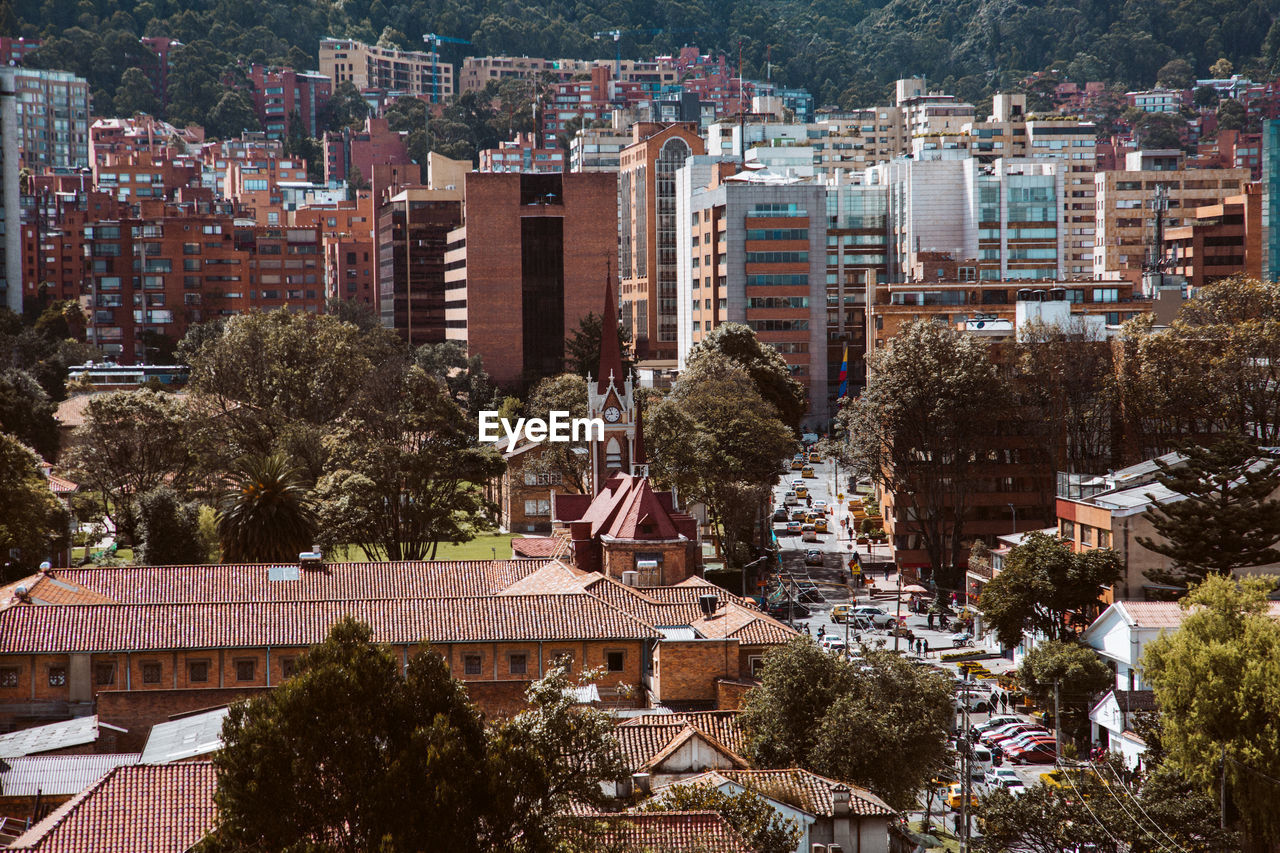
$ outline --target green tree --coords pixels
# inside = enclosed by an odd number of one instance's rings
[[[230,64],[229,56],[205,38],[198,38],[185,44],[171,54],[169,62],[168,87],[168,118],[180,126],[191,124],[205,125],[211,112],[217,107],[226,91],[223,82],[224,73]]]
[[[760,686],[746,694],[741,718],[752,760],[758,767],[798,767],[868,788],[898,809],[914,806],[918,792],[949,762],[946,739],[954,721],[950,684],[936,672],[919,669],[891,652],[873,652],[866,655],[870,673],[844,658],[827,654],[806,636],[767,654]]]
[[[732,795],[706,784],[674,785],[644,804],[642,811],[655,812],[713,811],[720,814],[743,838],[752,849],[761,853],[792,853],[801,841],[801,832],[794,821],[783,817],[759,794],[749,789]]]
[[[10,433],[34,449],[47,461],[56,461],[59,449],[58,425],[54,416],[55,406],[39,383],[26,371],[9,369],[0,371],[0,432]]]
[[[1220,101],[1217,108],[1218,130],[1244,130],[1247,122],[1247,115],[1244,107],[1238,100],[1227,98]]]
[[[104,514],[115,524],[118,539],[128,546],[138,542],[137,498],[166,482],[180,489],[189,479],[193,463],[185,435],[186,412],[184,403],[171,395],[148,390],[138,390],[96,395],[86,404],[84,424],[77,428],[75,447],[68,459],[72,477],[83,486],[98,493]]]
[[[201,537],[199,526],[200,506],[193,502],[184,502],[175,490],[167,486],[160,486],[140,496],[138,500],[138,511],[141,547],[136,560],[140,565],[187,565],[207,562],[208,549]]]
[[[599,370],[602,329],[602,317],[591,312],[580,319],[578,327],[571,332],[565,343],[566,349],[566,370],[585,378],[589,374],[593,375]],[[619,351],[621,355],[623,376],[614,378],[619,384],[626,378],[631,376],[634,366],[632,359],[632,341],[630,332],[619,325],[617,332]],[[593,377],[598,379],[607,377]]]
[[[1203,110],[1216,106],[1219,102],[1220,96],[1216,89],[1208,85],[1196,87],[1193,93],[1193,103],[1196,108]]]
[[[216,754],[218,824],[203,848],[208,851],[279,850],[326,850],[341,851],[414,850],[468,851],[483,848],[488,763],[483,724],[460,683],[451,679],[439,654],[416,654],[404,674],[388,648],[372,645],[370,628],[349,618],[332,627],[328,639],[300,657],[297,674],[264,696],[234,705],[223,727],[224,748]]]
[[[1093,649],[1074,641],[1051,640],[1037,645],[1028,652],[1018,670],[1019,683],[1034,696],[1042,707],[1053,707],[1056,698],[1064,716],[1072,715],[1078,723],[1083,713],[1087,713],[1095,696],[1114,684],[1114,675]]]
[[[1104,587],[1121,578],[1123,566],[1119,556],[1109,549],[1094,549],[1074,554],[1060,538],[1037,531],[1026,535],[1021,544],[1012,549],[1004,562],[1004,568],[982,591],[982,607],[985,618],[1005,648],[1017,648],[1027,631],[1052,639],[1066,640],[1075,636],[1077,628],[1087,625],[1102,607],[1099,597]]]
[[[330,458],[328,471],[319,484],[322,542],[327,546],[356,543],[373,559],[403,560],[434,559],[439,542],[466,542],[491,525],[483,484],[503,471],[502,459],[491,449],[478,446],[476,430],[439,382],[414,365],[396,382],[387,382],[328,439]]]
[[[1217,79],[1226,79],[1230,77],[1234,68],[1233,63],[1224,57],[1219,59],[1210,66],[1210,74]]]
[[[1186,129],[1186,120],[1172,113],[1151,113],[1143,112],[1133,119],[1132,127],[1136,142],[1143,149],[1179,149],[1183,147],[1183,135]]]
[[[1269,615],[1270,579],[1237,580],[1210,575],[1181,602],[1187,612],[1180,628],[1149,643],[1141,661],[1144,677],[1152,686],[1162,717],[1166,764],[1202,790],[1217,791],[1224,773],[1229,810],[1237,814],[1249,850],[1270,849],[1280,838],[1280,817],[1274,809],[1275,789],[1270,779],[1280,778],[1280,623]]]
[[[419,347],[414,354],[414,362],[428,374],[447,387],[450,395],[472,420],[477,419],[480,411],[494,408],[497,390],[479,355],[468,355],[465,345],[456,341],[446,341],[438,344],[426,344]]]
[[[115,93],[114,102],[114,111],[116,115],[131,116],[141,113],[156,115],[160,112],[161,106],[155,95],[152,82],[142,70],[135,66],[126,70],[122,76],[120,84]]]
[[[368,106],[352,81],[344,80],[335,86],[331,97],[318,116],[318,121],[323,128],[330,131],[338,131],[345,127],[360,126],[368,114]]]
[[[1180,90],[1191,88],[1194,83],[1194,72],[1191,64],[1182,58],[1176,58],[1166,63],[1157,72],[1156,81],[1157,85],[1164,88]]]
[[[667,396],[645,410],[645,441],[651,457],[651,472],[662,483],[676,487],[687,500],[703,502],[729,566],[742,566],[750,555],[745,547],[781,466],[797,447],[792,432],[777,416],[771,404],[762,398],[747,371],[719,353],[703,353],[683,372]]]
[[[66,510],[53,494],[39,466],[39,459],[33,451],[11,435],[0,433],[0,555],[4,555],[3,566],[3,580],[10,581],[25,574],[66,544],[68,520]]]
[[[959,586],[967,520],[974,489],[974,466],[991,440],[991,416],[1009,396],[984,342],[924,319],[906,324],[887,347],[871,357],[868,386],[862,395],[841,409],[839,425],[850,441],[859,472],[894,494],[900,519],[894,533],[918,532],[938,584],[948,587]],[[918,520],[908,525],[903,523],[908,516]]]
[[[587,418],[588,387],[585,380],[578,374],[567,373],[543,379],[533,388],[527,407],[527,417],[547,419],[552,411],[568,412],[570,418]],[[580,441],[545,443],[536,459],[526,463],[524,470],[540,473],[552,473],[560,475],[562,482],[580,493],[587,493],[590,464],[589,444],[584,435]]]
[[[220,97],[213,109],[209,111],[205,120],[205,125],[210,135],[216,138],[235,138],[247,131],[255,131],[260,129],[259,118],[248,95],[241,90],[227,90]]]
[[[1266,457],[1251,440],[1235,435],[1225,435],[1211,447],[1191,446],[1186,450],[1183,462],[1171,464],[1157,458],[1157,483],[1183,498],[1155,504],[1143,516],[1152,524],[1160,538],[1138,537],[1140,545],[1173,560],[1173,571],[1148,570],[1147,575],[1160,583],[1181,584],[1198,581],[1210,574],[1228,575],[1237,569],[1280,561],[1280,501],[1271,498],[1280,486],[1280,458]]]
[[[246,457],[230,472],[231,486],[220,501],[218,527],[224,563],[295,562],[299,553],[310,550],[315,539],[317,527],[312,496],[302,483],[303,474],[280,453],[265,457]]]
[[[720,354],[747,372],[761,397],[770,404],[785,424],[793,429],[800,425],[807,406],[803,387],[792,375],[784,358],[774,347],[761,343],[751,328],[742,323],[722,323],[692,348],[688,360],[688,368],[693,369],[702,357],[713,354]]]

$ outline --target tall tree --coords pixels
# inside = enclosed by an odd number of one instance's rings
[[[200,534],[200,505],[193,502],[184,502],[175,490],[167,486],[160,486],[140,496],[138,506],[141,548],[137,555],[137,562],[142,565],[186,565],[205,563],[208,557],[208,549]]]
[[[1018,670],[1019,684],[1044,707],[1049,707],[1056,701],[1066,715],[1073,715],[1078,719],[1089,710],[1095,697],[1114,683],[1114,675],[1093,649],[1074,641],[1051,640],[1037,645],[1028,652]]]
[[[645,442],[651,453],[651,471],[660,482],[676,487],[686,499],[703,503],[721,544],[728,566],[742,566],[750,556],[746,548],[754,524],[782,465],[797,447],[792,432],[777,416],[773,406],[761,396],[747,371],[719,353],[703,353],[679,378],[668,395],[645,411]]]
[[[915,519],[906,530],[895,529],[895,534],[917,531],[939,584],[950,587],[959,586],[965,527],[975,486],[973,475],[977,459],[985,453],[992,436],[991,417],[1009,397],[984,342],[924,319],[906,324],[889,345],[871,358],[867,390],[840,412],[840,425],[848,436],[861,473],[894,495],[901,527],[908,517]]]
[[[566,369],[584,378],[589,374],[593,375],[599,370],[602,328],[602,318],[594,312],[590,312],[579,321],[578,327],[571,331],[565,342],[566,348]],[[619,325],[617,329],[618,347],[622,361],[623,376],[614,378],[619,384],[632,373],[634,366],[631,356],[631,333]],[[598,379],[609,377],[594,377]]]
[[[935,672],[919,669],[891,652],[873,652],[867,655],[868,672],[842,657],[828,655],[806,636],[766,655],[760,686],[747,693],[741,718],[753,762],[760,767],[800,767],[870,789],[897,809],[913,807],[918,793],[949,762],[946,739],[954,720],[950,684]]]
[[[794,429],[799,428],[807,406],[803,387],[792,375],[784,358],[775,348],[761,342],[750,327],[740,323],[723,323],[702,339],[690,352],[688,366],[692,369],[704,355],[719,354],[741,367],[747,372],[761,397],[770,404],[785,424]]]
[[[1271,581],[1259,578],[1242,581],[1210,575],[1181,602],[1187,614],[1178,630],[1163,635],[1148,645],[1142,660],[1143,675],[1152,686],[1162,717],[1166,764],[1182,773],[1191,782],[1215,793],[1224,785],[1228,799],[1228,813],[1237,813],[1248,851],[1270,850],[1280,839],[1280,815],[1275,810],[1275,780],[1280,777],[1280,625],[1269,613]]]
[[[404,674],[390,650],[372,644],[370,628],[349,618],[331,628],[328,639],[300,657],[297,674],[262,697],[233,705],[223,729],[224,748],[216,753],[218,824],[203,849],[210,851],[275,850],[332,850],[336,851],[415,850],[465,851],[483,849],[488,764],[482,719],[437,654],[415,655]]]
[[[1166,63],[1157,72],[1156,81],[1157,85],[1166,88],[1179,90],[1190,88],[1194,85],[1194,71],[1190,63],[1182,58],[1176,58]]]
[[[1102,607],[1100,596],[1103,588],[1121,578],[1123,566],[1118,555],[1109,549],[1094,549],[1074,554],[1061,539],[1037,531],[1026,535],[1021,544],[1012,549],[1004,562],[1004,569],[983,589],[982,602],[983,614],[1005,648],[1016,648],[1028,632],[1052,639],[1071,639],[1078,628],[1087,625]]]
[[[123,73],[119,87],[115,90],[114,105],[115,115],[131,116],[141,113],[155,115],[160,112],[161,105],[155,94],[152,82],[142,70],[132,66]]]
[[[587,418],[588,387],[585,380],[578,374],[567,373],[543,379],[533,389],[526,409],[527,417],[548,419],[552,411],[567,412],[570,418]],[[584,435],[579,441],[545,443],[536,459],[524,465],[527,472],[558,474],[562,482],[581,494],[587,491],[590,466],[589,443]]]
[[[34,449],[47,461],[56,461],[59,449],[59,437],[54,405],[38,382],[26,371],[8,369],[0,371],[0,432],[10,433]]]
[[[1236,569],[1280,562],[1280,501],[1272,497],[1280,488],[1280,458],[1265,456],[1251,440],[1237,435],[1225,435],[1210,447],[1192,446],[1186,450],[1183,462],[1171,464],[1157,458],[1157,483],[1182,498],[1156,504],[1144,514],[1160,538],[1138,537],[1140,545],[1173,560],[1173,571],[1148,571],[1148,576],[1161,583],[1184,584],[1200,580],[1209,574],[1229,575]]]
[[[65,545],[67,538],[67,512],[51,491],[47,480],[42,474],[36,454],[11,435],[0,433],[0,555],[3,581],[13,580],[34,568],[57,548]]]
[[[193,465],[185,434],[186,413],[185,404],[174,396],[149,390],[139,390],[96,395],[86,404],[84,424],[77,428],[75,447],[68,460],[74,479],[97,492],[102,503],[102,510],[116,527],[118,539],[128,546],[138,542],[136,502],[139,496],[165,483],[181,488],[188,480]]]
[[[245,457],[231,473],[231,486],[220,501],[218,527],[224,563],[296,562],[299,552],[309,551],[315,539],[317,527],[312,496],[303,484],[304,474],[281,453],[263,457]]]
[[[438,381],[413,365],[397,379],[376,387],[358,411],[353,411],[329,440],[330,459],[327,472],[319,484],[322,542],[329,546],[354,542],[374,559],[405,560],[433,559],[439,542],[467,542],[490,524],[483,485],[502,470],[503,462],[492,449],[479,447],[475,429]]]
[[[414,354],[414,362],[428,374],[447,387],[449,393],[457,404],[474,420],[478,418],[480,411],[494,408],[497,390],[479,355],[468,355],[465,345],[455,341],[447,341],[437,344],[426,344],[419,347]]]
[[[251,100],[245,92],[233,88],[223,92],[214,106],[205,117],[205,124],[210,134],[217,138],[235,138],[246,132],[260,130],[260,122]]]

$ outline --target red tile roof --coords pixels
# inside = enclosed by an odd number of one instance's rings
[[[850,814],[867,817],[893,817],[896,813],[884,801],[865,788],[847,784],[797,768],[776,770],[716,770],[661,786],[657,791],[677,785],[708,784],[715,786],[729,780],[767,796],[786,802],[817,816],[834,816],[834,790],[842,787],[850,792]]]
[[[583,839],[590,838],[593,845],[600,849],[659,850],[669,853],[753,853],[753,849],[722,816],[715,812],[653,812],[620,814],[584,814],[569,818],[580,831]]]
[[[150,567],[144,566],[62,569],[55,573],[59,579],[95,590],[112,600],[124,603],[242,602],[424,598],[490,595],[507,587],[546,564],[544,560],[483,560],[479,561],[327,563],[323,570],[299,570],[296,565],[243,564]],[[272,573],[281,570],[296,570],[297,580],[271,580]]]
[[[675,714],[647,714],[628,719],[616,726],[616,733],[621,737],[632,737],[631,730],[650,729],[655,731],[654,740],[670,739],[673,733],[683,729],[687,724],[705,733],[737,755],[746,756],[747,748],[745,735],[739,724],[739,711],[725,711],[688,712]],[[636,743],[644,743],[642,736],[636,735]]]
[[[84,586],[56,575],[39,573],[14,582],[0,588],[0,610],[17,605],[45,605],[100,604],[113,603],[113,599]],[[17,593],[19,587],[25,590],[24,597],[20,598]]]
[[[647,478],[631,477],[627,483],[627,490],[619,510],[602,534],[613,539],[632,540],[673,540],[681,537],[670,516],[649,485]]]
[[[184,853],[210,832],[215,822],[214,793],[216,782],[213,766],[209,761],[164,765],[139,765],[119,767],[105,776],[96,784],[54,811],[18,839],[9,850],[39,853],[86,853],[90,851],[128,851],[132,853]]]
[[[529,558],[549,558],[559,555],[562,551],[568,551],[567,543],[557,537],[515,537],[510,541],[514,556]]]
[[[55,649],[65,652],[99,652],[312,645],[323,641],[331,626],[349,614],[370,624],[375,641],[394,644],[599,639],[655,639],[660,636],[652,627],[590,595],[580,593],[560,595],[510,596],[434,599],[124,605],[90,605],[74,607],[14,607],[0,612],[0,635],[5,653],[36,653]]]
[[[76,492],[79,488],[78,484],[66,479],[49,473],[48,478],[51,491],[55,494],[67,494]]]

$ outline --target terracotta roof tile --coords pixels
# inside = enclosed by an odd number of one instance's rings
[[[53,605],[98,604],[114,603],[111,598],[59,575],[37,573],[9,584],[0,588],[0,610],[17,605]],[[25,588],[25,598],[19,598],[16,591],[20,588]]]
[[[492,595],[545,565],[545,560],[484,560],[480,561],[430,562],[329,563],[321,570],[301,570],[295,565],[248,564],[146,567],[142,566],[68,569],[57,570],[57,578],[95,590],[120,603],[238,602],[418,598]],[[272,580],[272,575],[296,577],[292,580]]]
[[[215,807],[213,798],[216,782],[213,765],[207,761],[181,764],[122,766],[107,774],[96,784],[57,809],[19,838],[9,850],[42,853],[85,853],[89,851],[128,851],[132,853],[183,853],[200,841],[215,825]]]
[[[603,534],[616,539],[631,540],[672,540],[682,537],[670,517],[668,510],[663,507],[645,478],[630,478],[626,495],[619,510]]]
[[[655,629],[588,594],[431,599],[123,605],[90,605],[75,607],[25,607],[0,610],[0,653],[36,653],[49,650],[89,652],[164,650],[178,648],[235,648],[312,645],[323,641],[330,627],[348,614],[371,624],[375,641],[389,643],[520,641],[571,639],[642,639],[659,637]]]
[[[775,770],[717,770],[670,784],[717,784],[720,780],[727,779],[771,797],[796,806],[814,815],[830,817],[834,814],[833,790],[840,787],[850,790],[850,809],[852,814],[863,816],[881,816],[890,817],[896,814],[886,803],[867,789],[844,783],[797,768]]]
[[[514,554],[519,557],[530,558],[549,558],[559,555],[565,547],[564,541],[558,537],[512,537],[511,546]]]
[[[583,814],[570,818],[581,830],[583,838],[588,838],[601,849],[660,850],[669,853],[750,853],[754,851],[721,815],[715,812],[653,812],[620,814]]]
[[[649,714],[629,719],[619,724],[615,729],[629,766],[635,769],[641,768],[662,752],[688,728],[692,727],[737,756],[746,756],[745,736],[738,724],[738,711],[712,711],[675,714]]]
[[[50,474],[48,478],[50,489],[54,494],[67,494],[76,492],[79,488],[78,484],[62,477],[56,475]]]

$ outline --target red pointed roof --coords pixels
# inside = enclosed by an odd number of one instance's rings
[[[597,376],[597,393],[602,394],[606,392],[611,380],[620,389],[624,381],[621,357],[618,341],[618,306],[610,278],[606,283],[605,304],[601,324],[601,335],[600,358]]]
[[[619,509],[605,533],[613,538],[633,540],[674,540],[681,536],[670,516],[651,488],[646,478],[638,477],[627,477],[626,494]]]

